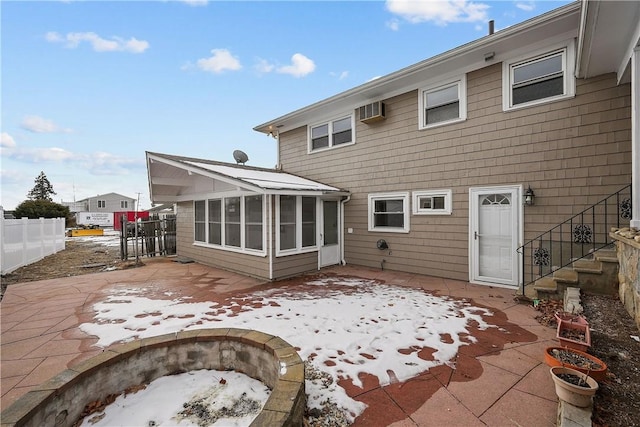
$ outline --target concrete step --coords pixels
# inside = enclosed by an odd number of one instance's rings
[[[534,290],[538,291],[549,292],[553,292],[557,291],[557,283],[552,276],[546,276],[535,281],[533,286]]]
[[[602,274],[602,263],[598,260],[587,260],[583,259],[581,260],[577,260],[572,263],[573,269],[579,273]]]
[[[604,262],[617,263],[618,263],[618,261],[617,254],[615,249],[603,249],[596,251],[593,255],[596,260]]]
[[[556,282],[569,283],[573,284],[578,283],[578,272],[571,268],[563,268],[556,270],[553,274],[553,278]]]

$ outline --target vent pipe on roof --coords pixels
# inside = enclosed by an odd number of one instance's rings
[[[495,34],[494,33],[494,20],[490,20],[488,24],[489,26],[489,35]]]

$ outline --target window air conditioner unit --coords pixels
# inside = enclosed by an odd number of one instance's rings
[[[379,121],[385,119],[385,105],[381,100],[376,102],[372,103],[359,107],[359,117],[361,122],[366,123],[371,123]]]

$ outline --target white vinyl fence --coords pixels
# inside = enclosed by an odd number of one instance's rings
[[[38,261],[49,255],[65,249],[65,218],[37,219],[4,219],[4,211],[0,206],[0,244],[1,274],[6,274],[22,266]]]

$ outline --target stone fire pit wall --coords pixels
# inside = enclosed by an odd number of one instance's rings
[[[279,337],[251,330],[223,328],[188,331],[148,338],[112,347],[102,353],[63,372],[29,392],[0,414],[1,426],[73,426],[88,403],[104,399],[111,394],[119,394],[130,387],[148,383],[160,377],[201,369],[234,370],[259,380],[271,388],[272,392],[262,411],[254,421],[251,426],[301,426],[305,407],[304,364],[294,348]]]

